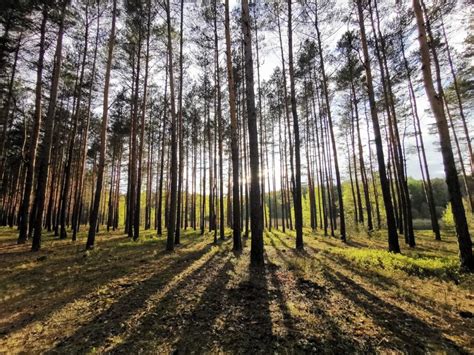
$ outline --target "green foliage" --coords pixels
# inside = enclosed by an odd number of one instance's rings
[[[408,181],[408,186],[412,204],[412,211],[414,219],[429,219],[430,215],[422,180],[417,180],[410,178]],[[441,218],[448,203],[448,196],[447,187],[444,180],[439,178],[431,179],[436,210],[437,210],[437,217]]]
[[[450,203],[449,203],[444,212],[442,218],[442,222],[444,229],[451,230],[449,231],[453,231],[455,227],[454,218],[452,211],[452,208]]]
[[[455,231],[455,225],[454,216],[452,210],[451,203],[448,203],[448,204],[443,214],[442,219],[442,224],[444,228],[448,231],[453,232]],[[474,217],[472,213],[469,213],[469,208],[467,205],[466,201],[462,201],[464,202],[464,206],[466,213],[465,213],[467,220],[469,226],[471,230],[474,226]]]
[[[451,279],[457,272],[459,268],[459,262],[457,256],[441,257],[433,257],[421,256],[417,254],[411,255],[395,254],[383,250],[369,249],[347,248],[332,247],[328,249],[330,252],[341,256],[363,267],[378,269],[383,269],[391,271],[398,270],[405,272],[406,274],[421,277],[429,277],[434,276],[442,278],[447,278]]]

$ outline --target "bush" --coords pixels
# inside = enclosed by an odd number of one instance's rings
[[[454,216],[452,210],[451,203],[449,203],[446,208],[443,214],[442,219],[442,226],[447,230],[455,232],[455,227]],[[470,227],[470,229],[472,229],[474,225],[474,214],[470,212],[470,207],[468,206],[468,202],[464,199],[463,198],[463,203],[465,211],[465,215],[467,219],[468,224]]]
[[[449,203],[446,208],[443,214],[442,219],[442,224],[443,228],[450,231],[454,231],[455,227],[454,218],[452,211],[452,208],[450,203]]]

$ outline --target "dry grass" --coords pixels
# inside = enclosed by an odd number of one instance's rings
[[[76,242],[60,241],[46,235],[43,251],[31,254],[27,245],[16,246],[16,230],[0,229],[0,352],[14,353],[23,352],[97,353],[108,352],[129,353],[184,352],[215,353],[324,352],[329,353],[366,352],[474,352],[474,318],[462,318],[459,312],[474,311],[473,276],[457,273],[456,240],[447,235],[442,242],[435,242],[429,233],[417,233],[417,249],[403,249],[403,257],[386,253],[383,233],[353,233],[347,244],[305,230],[305,251],[294,251],[294,233],[275,230],[265,232],[266,267],[262,270],[249,268],[249,241],[245,241],[244,251],[240,256],[232,254],[230,238],[213,246],[211,235],[200,236],[194,231],[185,232],[181,244],[172,254],[164,252],[165,240],[145,231],[140,242],[132,242],[119,232],[100,235],[95,251],[84,253],[84,235]]]

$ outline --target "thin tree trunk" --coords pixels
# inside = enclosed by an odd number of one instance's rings
[[[462,100],[456,73],[455,72],[449,44],[445,29],[444,23],[442,15],[440,17],[441,23],[441,27],[443,35],[446,45],[447,56],[451,74],[453,78],[453,83],[458,103],[459,111],[463,127],[464,133],[466,137],[469,154],[471,171],[471,177],[474,177],[474,155],[466,119]],[[471,212],[474,213],[474,202],[471,195],[471,199],[470,203],[471,207]]]
[[[76,191],[75,201],[75,205],[73,209],[73,216],[72,227],[73,231],[72,240],[76,240],[79,227],[83,202],[84,177],[86,161],[87,151],[88,146],[87,145],[89,131],[92,99],[92,94],[96,71],[96,65],[98,48],[100,25],[99,6],[97,6],[97,13],[96,36],[94,48],[93,60],[88,96],[88,104],[86,114],[86,125],[83,132],[80,153],[80,158],[78,183],[78,187]]]
[[[216,74],[217,105],[218,141],[219,159],[219,230],[220,238],[223,239],[225,238],[224,227],[225,229],[224,218],[224,196],[223,198],[224,190],[223,163],[223,128],[221,102],[220,73],[219,58],[219,54],[217,26],[217,0],[214,0],[214,34],[215,54],[216,68],[215,66]]]
[[[364,218],[362,205],[362,201],[360,191],[359,181],[357,173],[357,164],[355,144],[355,134],[354,119],[355,121],[354,107],[351,102],[351,118],[352,120],[350,130],[351,135],[352,157],[352,161],[354,169],[354,181],[356,189],[357,205],[358,212],[358,216],[357,223],[364,223]],[[352,99],[352,94],[350,100]],[[362,169],[362,166],[359,167]]]
[[[169,72],[167,68],[169,63],[166,59],[165,74],[164,97],[163,122],[161,136],[161,140],[160,167],[159,181],[158,194],[158,211],[156,215],[157,217],[157,235],[160,236],[162,235],[162,214],[163,196],[164,174],[165,159],[166,137],[166,124],[168,117],[168,101],[167,103],[168,74]],[[166,218],[166,212],[165,215]]]
[[[61,7],[61,17],[59,26],[57,42],[55,52],[51,87],[50,98],[44,129],[44,135],[43,144],[38,155],[38,178],[35,201],[36,211],[35,219],[31,221],[34,225],[34,231],[32,243],[32,251],[38,251],[41,247],[41,238],[43,219],[43,214],[45,202],[47,181],[49,170],[49,165],[53,135],[54,123],[56,112],[56,107],[62,59],[62,48],[64,29],[64,24],[67,1],[64,0]]]
[[[178,152],[178,163],[177,198],[177,205],[176,228],[174,242],[176,245],[180,244],[181,222],[182,191],[184,160],[184,149],[183,138],[184,140],[183,127],[182,102],[183,82],[183,27],[184,5],[184,0],[180,0],[180,14],[179,61],[179,79],[178,102]]]
[[[295,190],[294,167],[293,159],[294,155],[294,151],[291,138],[291,134],[290,127],[291,129],[290,118],[290,111],[288,101],[287,83],[285,63],[286,61],[284,55],[282,38],[280,22],[280,18],[281,17],[277,16],[277,22],[279,38],[280,52],[282,64],[283,86],[285,111],[286,123],[287,122],[289,151],[290,155],[289,157],[290,161],[291,177],[291,190],[293,191]],[[289,214],[290,222],[291,220],[291,211]],[[292,229],[292,226],[289,227]]]
[[[136,201],[134,215],[134,240],[139,239],[140,227],[141,203],[142,168],[143,162],[143,155],[145,135],[145,120],[147,108],[147,90],[149,70],[149,50],[150,44],[151,22],[151,2],[148,0],[147,4],[148,8],[147,21],[146,46],[145,61],[145,74],[143,86],[144,87],[141,112],[140,133],[140,143],[139,143],[137,160],[138,160],[137,178],[136,195]],[[140,56],[137,58],[140,63]],[[138,92],[136,94],[138,97]]]
[[[82,95],[83,92],[82,87],[86,62],[88,51],[89,25],[88,16],[88,4],[86,4],[85,13],[85,20],[86,22],[85,29],[83,55],[81,66],[78,87],[78,93],[76,107],[73,120],[73,126],[70,137],[66,164],[65,169],[65,183],[62,198],[62,207],[60,213],[60,239],[67,239],[66,224],[66,206],[69,200],[69,189],[71,177],[71,173],[73,156],[77,129],[79,119]]]
[[[167,31],[168,37],[167,41],[169,80],[171,111],[171,146],[170,169],[169,167],[170,175],[170,193],[169,212],[167,228],[168,228],[166,249],[171,252],[174,248],[174,237],[176,225],[177,197],[178,162],[177,155],[177,126],[175,96],[175,90],[173,59],[172,36],[171,11],[170,6],[170,0],[167,0],[166,9]]]
[[[37,75],[35,93],[35,106],[34,121],[25,164],[26,166],[25,182],[22,201],[20,206],[19,217],[19,231],[18,244],[24,244],[28,238],[28,225],[30,217],[29,215],[31,194],[34,181],[34,175],[36,163],[36,155],[42,117],[42,109],[41,105],[42,97],[42,81],[44,61],[45,48],[46,26],[48,18],[48,8],[46,4],[43,5],[42,20],[40,30],[39,55],[37,66]]]
[[[367,226],[369,231],[372,231],[373,229],[372,211],[369,193],[368,181],[366,171],[362,143],[360,129],[360,121],[358,109],[358,101],[355,90],[354,83],[351,83],[351,87],[354,109],[356,124],[358,144],[359,156],[359,162],[362,179],[364,197],[366,206],[367,216]]]
[[[375,142],[379,169],[379,176],[381,185],[387,220],[388,236],[389,251],[399,253],[400,249],[398,241],[398,236],[389,186],[386,170],[382,140],[374,94],[371,69],[364,23],[364,18],[362,4],[362,0],[357,0],[357,4],[360,30],[361,41],[362,45],[368,93]]]
[[[294,201],[295,218],[296,240],[296,249],[303,249],[304,246],[303,241],[303,230],[302,232],[303,224],[302,208],[301,193],[301,173],[300,150],[300,143],[298,119],[297,111],[296,94],[293,64],[293,43],[292,36],[293,38],[292,23],[292,0],[288,0],[288,37],[289,59],[290,94],[292,111],[295,142],[295,189],[293,193]]]
[[[21,46],[21,42],[23,38],[23,31],[21,31],[18,38],[18,43],[15,49],[13,62],[7,93],[7,99],[4,105],[2,114],[3,122],[2,134],[0,142],[0,180],[3,180],[3,175],[5,171],[4,167],[5,163],[5,146],[7,134],[7,131],[10,125],[10,108],[13,102],[13,89],[15,81],[15,77],[17,72],[17,67],[19,54]]]
[[[315,25],[317,36],[318,49],[322,79],[322,87],[326,104],[328,123],[334,161],[334,165],[336,176],[336,184],[337,188],[339,209],[340,227],[340,237],[342,241],[346,241],[346,232],[343,201],[342,188],[336,144],[329,99],[328,81],[325,70],[319,25],[317,4],[316,3],[315,12]]]
[[[376,50],[376,54],[379,59],[384,96],[387,108],[387,116],[389,121],[390,135],[390,139],[393,143],[393,152],[394,164],[399,190],[399,200],[401,204],[401,214],[403,214],[403,231],[406,243],[411,247],[416,247],[413,225],[413,221],[410,195],[409,193],[407,179],[405,175],[404,157],[398,127],[398,122],[395,107],[392,86],[392,82],[387,62],[385,46],[385,40],[380,30],[380,22],[377,4],[377,0],[374,0],[374,6],[376,18],[376,26],[375,26],[371,7],[369,1],[369,8],[371,16],[372,26],[377,33],[375,46]],[[378,44],[380,41],[380,49]]]
[[[112,24],[108,46],[108,53],[104,83],[104,87],[102,121],[100,135],[100,143],[99,162],[97,172],[97,177],[94,202],[91,212],[90,219],[90,224],[86,246],[86,249],[92,249],[94,248],[97,225],[98,215],[103,182],[104,171],[105,167],[107,130],[108,114],[109,87],[113,56],[113,52],[115,41],[116,15],[117,9],[117,0],[113,0],[112,20]]]
[[[236,112],[235,83],[234,83],[232,59],[231,44],[229,6],[229,0],[225,0],[225,27],[226,49],[226,55],[227,71],[229,94],[229,101],[231,124],[231,148],[232,170],[232,206],[233,250],[238,251],[242,250],[240,216],[240,203],[239,180],[239,147],[238,124]]]

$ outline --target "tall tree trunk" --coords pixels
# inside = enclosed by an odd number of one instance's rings
[[[170,166],[169,170],[170,172],[170,197],[168,223],[167,228],[168,228],[166,249],[171,252],[174,248],[174,237],[176,225],[177,197],[178,162],[177,155],[177,126],[175,96],[173,60],[172,37],[171,11],[170,6],[170,0],[167,0],[166,9],[167,29],[168,39],[167,39],[169,82],[171,110],[171,149]]]
[[[359,180],[357,172],[357,161],[356,157],[355,138],[355,130],[354,119],[355,121],[354,107],[351,102],[351,119],[352,121],[350,127],[351,140],[352,152],[352,162],[354,169],[354,181],[356,189],[358,216],[357,223],[364,224],[364,218],[362,205],[362,201],[360,191]],[[352,95],[350,95],[350,99],[352,102]],[[362,166],[358,167],[362,170]]]
[[[205,214],[206,210],[205,206],[206,198],[206,156],[205,158],[206,153],[205,149],[206,147],[206,143],[203,139],[201,155],[202,165],[202,190],[200,208],[200,234],[203,235],[205,231]],[[205,101],[205,115],[207,115],[208,105],[207,98]],[[206,128],[204,125],[202,134],[205,135]]]
[[[113,210],[114,206],[113,199],[113,191],[115,175],[115,161],[116,151],[115,153],[116,148],[117,147],[113,146],[113,149],[111,165],[111,170],[109,188],[109,194],[107,204],[107,225],[106,223],[107,232],[109,232],[111,227],[113,223]]]
[[[147,20],[146,46],[145,61],[145,74],[143,86],[144,87],[141,112],[140,131],[140,141],[138,149],[138,154],[137,158],[138,162],[137,177],[136,200],[134,215],[134,240],[138,240],[140,231],[141,201],[142,170],[143,160],[143,155],[145,135],[145,120],[147,108],[147,90],[149,70],[149,50],[150,44],[151,22],[151,2],[148,0],[147,7],[148,7]],[[141,61],[139,57],[137,61]]]
[[[263,107],[260,74],[260,64],[259,49],[258,26],[258,19],[257,12],[259,4],[254,2],[253,7],[254,23],[255,41],[255,45],[257,80],[258,114],[258,124],[260,127],[261,132],[260,137],[260,173],[261,177],[260,181],[261,187],[261,202],[263,217],[264,226],[262,226],[262,230],[267,227],[267,217],[265,205],[265,167],[264,165],[265,161],[264,156],[265,128],[263,124]]]
[[[183,27],[184,5],[184,0],[180,0],[180,24],[179,57],[179,80],[178,103],[178,164],[177,201],[177,205],[176,228],[174,240],[176,245],[180,244],[181,222],[181,217],[182,193],[183,172],[184,164],[184,149],[183,138],[184,140],[183,127],[182,103],[183,81],[184,83],[183,73]]]
[[[152,169],[153,165],[153,158],[154,154],[153,154],[155,138],[154,135],[154,129],[150,127],[147,139],[147,153],[146,176],[146,195],[145,218],[145,230],[149,230],[151,226],[151,209],[152,193],[153,171]],[[150,126],[154,126],[155,124],[150,117]]]
[[[472,272],[474,269],[474,259],[472,253],[472,243],[465,214],[460,187],[451,144],[448,124],[443,107],[443,100],[441,93],[437,92],[434,86],[431,69],[430,51],[427,40],[427,35],[420,0],[413,0],[413,8],[416,18],[422,66],[422,71],[425,90],[433,113],[435,117],[441,146],[441,150],[446,178],[456,229],[460,253],[461,267]]]
[[[460,162],[461,174],[464,185],[466,191],[468,202],[470,204],[471,212],[474,208],[472,204],[474,200],[470,190],[466,172],[461,151],[461,147],[459,141],[458,135],[456,131],[453,119],[445,97],[443,95],[443,101],[446,111],[446,115],[448,118],[449,125],[453,134],[454,142],[459,161]]]
[[[242,143],[244,154],[244,170],[245,192],[245,232],[244,237],[248,238],[249,234],[250,214],[250,204],[249,189],[248,172],[249,166],[247,156],[247,137],[245,125],[248,127],[248,118],[246,114],[242,113],[243,121],[242,124],[243,138]],[[243,60],[242,67],[242,76],[245,76],[245,59],[243,54],[241,59]],[[246,111],[246,100],[242,100],[242,105],[243,107],[242,112]],[[246,87],[245,80],[242,84],[242,90],[246,92],[245,85]],[[244,41],[242,41],[242,46],[244,46]],[[242,52],[244,52],[244,48],[242,48]]]
[[[364,224],[364,218],[362,205],[362,201],[360,191],[359,178],[357,172],[358,169],[356,156],[355,137],[355,126],[354,121],[355,119],[354,108],[351,102],[351,113],[350,136],[350,142],[352,149],[352,154],[348,159],[352,159],[352,163],[354,171],[354,181],[355,189],[356,203],[355,208],[357,209],[358,213],[357,212],[358,217],[356,223]],[[350,95],[350,101],[352,101],[352,95]]]
[[[358,100],[356,95],[354,83],[351,83],[351,87],[354,109],[356,125],[357,133],[358,144],[359,156],[359,162],[362,179],[364,197],[366,206],[367,216],[367,226],[369,231],[373,231],[373,225],[371,203],[369,193],[368,182],[365,165],[363,149],[360,130],[360,121],[358,109]]]
[[[185,155],[186,165],[185,172],[186,178],[185,176],[185,181],[184,204],[185,202],[184,209],[184,230],[187,230],[188,226],[189,216],[189,158],[188,160],[189,154],[189,148],[190,147],[186,146],[185,151]]]
[[[375,26],[372,9],[369,1],[369,8],[372,25],[374,32],[378,34],[375,37],[375,43],[376,55],[379,61],[384,97],[386,103],[387,115],[389,121],[390,141],[392,142],[394,165],[399,191],[399,201],[401,205],[401,213],[403,216],[403,231],[406,243],[411,247],[415,247],[415,237],[414,233],[410,194],[409,193],[407,180],[405,173],[404,159],[402,145],[398,128],[398,122],[395,107],[393,90],[392,89],[392,83],[386,57],[385,40],[380,30],[380,22],[377,4],[377,0],[374,0],[374,6],[377,26]]]
[[[309,119],[311,115],[308,102],[309,97],[307,88],[308,84],[305,79],[305,94],[304,98],[305,102],[306,129],[306,134],[305,138],[306,144],[307,173],[308,183],[308,190],[310,213],[310,225],[312,230],[315,230],[317,227],[317,221],[316,210],[315,195],[314,191],[315,189],[313,176],[312,169],[312,154],[310,140],[311,127],[310,126],[310,119]]]
[[[436,240],[441,240],[440,228],[437,217],[432,185],[427,161],[423,138],[420,121],[418,113],[416,99],[411,80],[411,76],[408,68],[406,59],[404,59],[407,70],[409,85],[409,92],[414,123],[414,131],[418,154],[421,174],[422,172],[423,183],[426,199],[429,207],[432,229]]]
[[[82,90],[85,67],[88,51],[89,25],[88,16],[88,4],[86,4],[85,13],[85,22],[86,20],[85,29],[83,55],[81,66],[78,87],[78,91],[76,107],[73,119],[73,126],[70,137],[67,157],[67,161],[65,167],[65,181],[62,199],[62,206],[60,214],[60,239],[67,239],[66,224],[66,208],[69,198],[69,189],[71,178],[71,174],[72,164],[76,135],[80,112],[83,89]]]
[[[293,61],[293,52],[292,5],[292,0],[288,0],[288,39],[289,61],[290,95],[293,120],[295,151],[295,189],[293,193],[294,201],[295,220],[296,238],[296,249],[303,249],[303,230],[302,232],[303,224],[302,208],[301,193],[301,171],[299,127],[298,120],[294,74]]]
[[[348,170],[351,189],[351,193],[353,202],[354,212],[354,222],[356,226],[356,229],[358,229],[357,223],[359,222],[359,216],[358,218],[359,213],[357,203],[357,201],[354,189],[354,181],[352,177],[352,162],[350,149],[347,149]],[[346,146],[349,147],[348,135],[345,131]]]
[[[53,135],[54,123],[56,112],[56,107],[62,59],[62,50],[65,16],[67,1],[64,0],[61,7],[61,17],[58,31],[58,35],[54,59],[50,98],[44,129],[44,135],[43,144],[38,155],[38,178],[35,201],[36,210],[36,214],[32,220],[34,224],[34,231],[32,243],[32,251],[38,251],[41,247],[41,238],[43,219],[43,214],[45,202],[47,181],[49,170],[49,165]]]
[[[251,237],[251,265],[256,266],[260,266],[264,264],[262,222],[262,211],[259,178],[259,163],[258,140],[257,122],[256,115],[254,85],[253,59],[252,52],[251,26],[248,0],[242,0],[242,30],[244,38],[245,68],[246,98],[246,102],[248,122],[250,160],[251,180],[250,193]]]
[[[43,5],[42,20],[40,28],[39,56],[37,64],[37,75],[35,93],[35,106],[34,121],[27,154],[26,159],[26,170],[22,201],[20,206],[19,217],[19,231],[18,244],[24,244],[28,238],[28,231],[30,200],[34,179],[34,175],[36,163],[36,155],[42,117],[42,109],[41,105],[42,97],[42,81],[44,61],[45,47],[46,27],[48,16],[48,9],[47,4]]]
[[[334,161],[334,165],[336,176],[336,184],[337,188],[339,209],[340,225],[340,237],[342,241],[346,241],[346,232],[343,201],[342,188],[336,144],[332,118],[330,106],[328,85],[328,81],[325,70],[319,25],[317,4],[316,3],[315,12],[315,25],[317,36],[318,49],[322,79],[322,87],[326,105],[329,130]]]
[[[367,86],[372,122],[374,133],[374,138],[376,147],[379,170],[379,176],[381,185],[387,220],[388,238],[389,251],[399,253],[400,249],[398,240],[398,236],[393,207],[386,170],[382,140],[374,93],[368,48],[365,30],[364,17],[362,4],[362,0],[356,0],[357,4],[361,41],[363,52],[364,64],[366,75]]]
[[[138,38],[135,44],[137,49],[133,51],[132,56],[134,57],[136,52],[136,67],[134,70],[135,74],[132,78],[133,85],[131,118],[130,141],[131,146],[130,151],[129,170],[130,184],[128,196],[129,204],[129,220],[128,236],[136,240],[139,238],[140,206],[138,203],[140,192],[137,185],[138,175],[138,166],[139,162],[138,151],[139,151],[137,139],[138,130],[139,100],[140,75],[141,69],[142,32],[138,29]]]
[[[280,53],[282,64],[283,86],[285,113],[286,122],[288,131],[288,139],[289,149],[290,157],[289,155],[291,174],[291,188],[288,190],[295,191],[294,166],[293,160],[294,158],[294,151],[292,142],[290,129],[291,125],[290,120],[290,111],[288,101],[287,83],[286,72],[285,64],[286,60],[284,56],[283,45],[281,30],[280,22],[280,18],[281,17],[277,16],[277,22],[279,38]],[[290,221],[290,225],[291,225],[291,210],[288,214]],[[289,228],[293,230],[292,226]],[[286,136],[285,139],[286,142]]]
[[[225,28],[226,50],[227,75],[228,79],[229,101],[231,124],[231,148],[232,170],[232,205],[233,250],[238,251],[242,250],[240,216],[239,168],[239,147],[238,124],[236,112],[235,83],[234,83],[232,59],[231,44],[229,6],[229,0],[225,0]]]
[[[117,0],[113,0],[112,23],[108,46],[108,53],[106,65],[106,69],[104,83],[103,108],[101,129],[100,134],[100,143],[99,162],[97,172],[97,177],[94,202],[92,208],[90,216],[90,223],[87,241],[86,245],[86,249],[92,249],[94,248],[98,217],[103,181],[105,165],[107,139],[106,132],[107,134],[108,111],[109,91],[109,87],[113,56],[113,52],[115,41],[116,18],[117,6]]]
[[[444,22],[442,15],[440,13],[441,27],[446,46],[447,56],[451,74],[453,79],[453,83],[458,104],[459,112],[464,132],[467,142],[471,171],[471,177],[474,177],[474,155],[470,136],[464,111],[464,108],[462,100],[456,73],[455,71],[449,44],[445,29]],[[474,213],[474,202],[472,196],[470,202],[471,208],[471,212]]]
[[[224,200],[223,196],[224,192],[223,161],[223,129],[221,101],[220,75],[218,38],[217,25],[217,0],[214,0],[214,35],[215,57],[215,70],[216,80],[217,102],[217,110],[216,117],[217,115],[218,143],[219,165],[219,230],[220,238],[224,239],[225,236],[224,231],[225,226],[224,221]],[[217,189],[217,183],[216,186]]]
[[[167,101],[168,75],[169,71],[168,70],[168,59],[166,59],[165,74],[164,97],[163,121],[161,135],[161,139],[160,166],[159,183],[158,192],[158,196],[157,231],[157,235],[160,236],[162,235],[162,214],[163,196],[164,174],[165,160],[166,136],[166,124],[168,117],[168,99]],[[166,220],[166,212],[165,214],[165,222]]]
[[[3,175],[5,171],[4,167],[5,163],[5,144],[7,135],[7,131],[10,125],[10,108],[13,102],[13,92],[18,61],[21,44],[23,37],[23,31],[21,31],[18,37],[18,41],[17,45],[15,49],[13,63],[7,91],[7,98],[4,104],[2,113],[2,123],[3,121],[2,134],[0,140],[0,180],[3,180]]]
[[[97,15],[96,34],[92,66],[90,82],[88,93],[88,102],[87,109],[85,114],[86,118],[86,124],[83,131],[81,144],[80,155],[78,186],[76,190],[75,203],[73,210],[73,216],[72,227],[73,231],[72,240],[75,241],[77,237],[77,233],[79,228],[83,199],[84,180],[87,152],[87,146],[89,131],[92,100],[92,94],[95,78],[98,47],[100,26],[99,6],[97,6]]]

